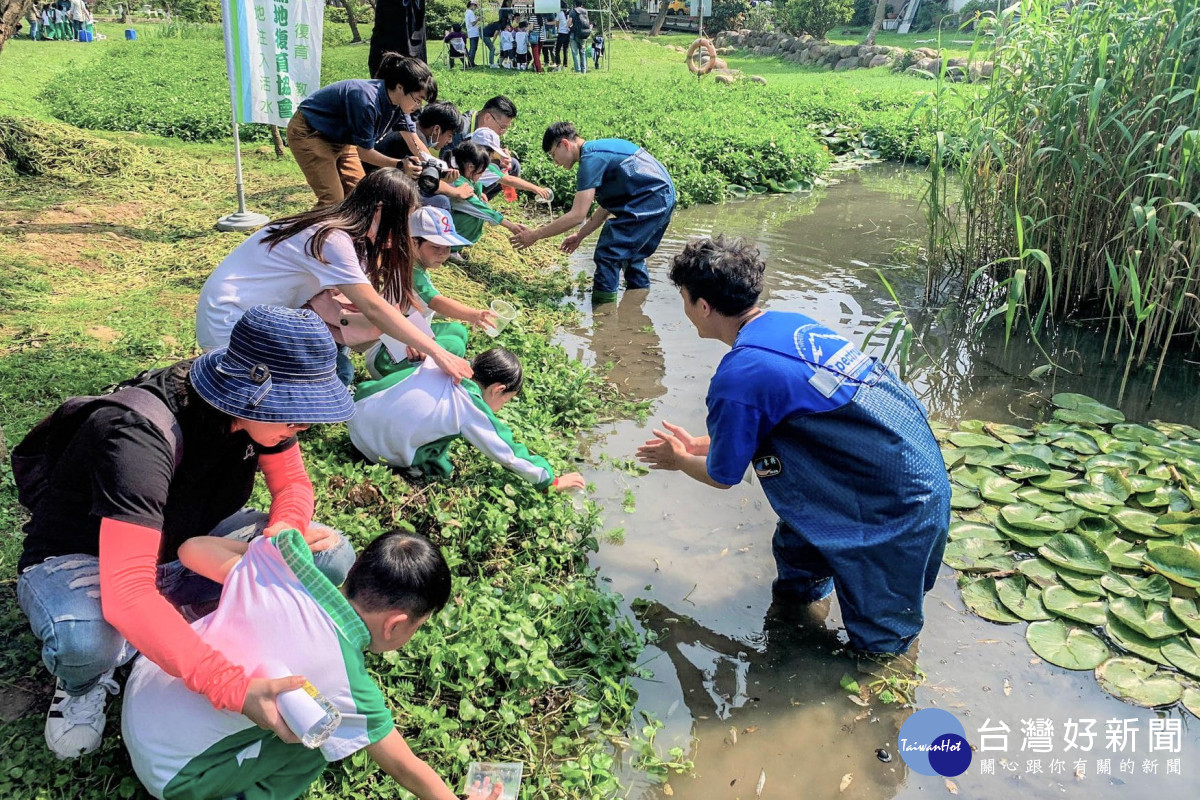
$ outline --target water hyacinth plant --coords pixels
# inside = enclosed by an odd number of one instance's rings
[[[1027,621],[1026,641],[1042,660],[1069,670],[1094,670],[1099,684],[1117,698],[1155,708],[1179,702],[1200,716],[1200,520],[1200,429],[1156,421],[1147,426],[1127,423],[1122,413],[1082,395],[1061,392],[1051,399],[1055,408],[1051,421],[1031,428],[964,420],[957,430],[937,429],[952,481],[955,515],[943,561],[960,572],[959,585],[966,608],[988,620],[1009,625]]]
[[[938,133],[929,200],[930,294],[951,285],[965,294],[990,298],[984,321],[1003,314],[1008,334],[1024,320],[1036,336],[1053,316],[1098,324],[1105,330],[1104,358],[1124,364],[1125,373],[1156,358],[1159,372],[1169,348],[1194,350],[1200,342],[1200,303],[1195,286],[1200,253],[1200,7],[1189,0],[1118,0],[1102,3],[1063,4],[1046,0],[1025,0],[1019,21],[1006,23],[990,56],[996,66],[985,84],[941,82],[929,107],[933,124],[948,132],[947,120],[966,120],[961,137]],[[945,202],[947,168],[962,181],[962,199],[957,205]]]

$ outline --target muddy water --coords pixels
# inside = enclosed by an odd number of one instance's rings
[[[632,395],[654,401],[648,422],[622,421],[605,426],[588,448],[588,477],[610,533],[594,560],[603,577],[626,598],[649,601],[641,623],[662,637],[642,658],[655,678],[638,682],[641,708],[666,721],[655,742],[663,749],[679,746],[696,762],[694,774],[670,780],[670,795],[681,800],[752,799],[764,774],[761,798],[871,798],[952,796],[949,784],[908,770],[897,754],[897,731],[912,711],[874,703],[867,709],[849,702],[838,681],[846,672],[871,681],[841,648],[836,597],[797,619],[770,609],[772,512],[759,486],[745,483],[721,493],[675,473],[631,474],[613,462],[629,459],[661,419],[703,434],[705,387],[726,347],[697,338],[666,275],[666,260],[691,237],[722,232],[755,239],[769,264],[765,307],[803,311],[861,340],[895,306],[874,271],[882,268],[904,304],[913,309],[923,289],[922,276],[890,265],[897,247],[920,241],[920,173],[877,166],[809,196],[764,198],[679,212],[651,268],[652,287],[594,312],[580,300],[584,323],[561,337],[569,350],[587,362],[611,365],[610,380]],[[1071,672],[1038,662],[1024,641],[1024,625],[995,625],[965,612],[950,569],[946,568],[926,603],[927,625],[912,653],[929,679],[914,692],[916,708],[941,707],[959,716],[977,753],[968,771],[952,780],[961,797],[1195,798],[1200,790],[1200,721],[1177,708],[1156,713],[1119,702],[1099,689],[1091,672]],[[935,323],[926,336],[941,362],[909,377],[935,419],[1017,421],[1031,417],[1045,388],[1024,378],[1040,361],[1031,347],[994,340],[967,342]],[[1150,374],[1133,375],[1123,408],[1129,418],[1200,422],[1197,370],[1179,362],[1165,373],[1153,408],[1146,409]],[[1114,405],[1120,374],[1109,368],[1057,381],[1052,391],[1080,391]],[[1177,748],[1151,752],[1150,720],[1179,720],[1183,730]],[[1023,720],[1048,719],[1053,726],[1050,751],[1023,750]],[[1086,330],[1064,330],[1054,354],[1066,360],[1100,345]],[[1110,748],[1103,731],[1109,719],[1126,720],[1137,732],[1122,752]],[[1096,719],[1090,751],[1084,736],[1069,750],[1063,736],[1068,720]],[[981,752],[981,726],[1009,727],[1008,742],[989,738],[990,751]],[[654,798],[667,792],[635,780],[631,797]],[[576,254],[577,268],[590,270],[590,253]],[[996,774],[983,774],[981,766],[992,758]],[[1112,774],[1097,774],[1105,758]]]

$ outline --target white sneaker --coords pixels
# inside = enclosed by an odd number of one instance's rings
[[[99,747],[106,721],[105,704],[109,694],[115,695],[120,691],[111,670],[101,676],[97,684],[84,695],[70,696],[64,691],[62,681],[58,681],[53,699],[47,717],[45,736],[49,748],[60,759],[71,759],[94,751]]]

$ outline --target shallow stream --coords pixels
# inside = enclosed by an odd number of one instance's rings
[[[764,307],[802,311],[860,341],[895,305],[874,270],[882,268],[907,309],[917,308],[924,287],[921,273],[892,266],[895,249],[921,242],[920,171],[881,166],[841,176],[841,182],[810,195],[761,198],[679,212],[650,268],[653,286],[593,312],[581,298],[582,326],[561,336],[570,353],[589,363],[611,364],[610,379],[630,396],[653,400],[648,422],[620,421],[602,427],[588,448],[586,473],[609,532],[593,562],[629,606],[636,597],[651,603],[641,622],[663,635],[642,657],[655,678],[637,681],[641,708],[666,722],[655,743],[661,750],[680,745],[696,763],[693,775],[671,778],[669,795],[680,800],[751,799],[764,772],[761,798],[1021,797],[1042,798],[1196,798],[1200,792],[1200,721],[1178,708],[1157,712],[1119,702],[1099,688],[1091,672],[1071,672],[1040,662],[1024,641],[1024,625],[996,625],[966,612],[948,566],[926,601],[926,627],[912,652],[929,679],[915,691],[915,708],[940,707],[959,717],[976,752],[970,768],[951,783],[908,770],[897,753],[897,731],[913,710],[881,705],[857,706],[838,685],[843,673],[857,674],[856,663],[838,648],[838,602],[814,605],[809,620],[783,619],[767,612],[775,569],[769,544],[775,518],[759,486],[744,483],[722,493],[675,473],[632,474],[619,467],[664,419],[703,435],[707,384],[726,346],[697,338],[667,277],[667,261],[691,237],[722,233],[754,239],[769,265]],[[972,343],[934,325],[925,337],[940,363],[908,377],[935,419],[951,423],[970,418],[1024,424],[1037,417],[1039,400],[1056,391],[1082,392],[1114,407],[1122,369],[1107,366],[1045,385],[1025,378],[1041,361],[1032,345],[1015,341],[1005,349],[1001,332]],[[1152,407],[1146,407],[1153,372],[1141,369],[1132,376],[1121,408],[1132,422],[1158,418],[1200,425],[1198,369],[1180,359],[1165,370]],[[1059,335],[1055,356],[1093,362],[1102,337],[1072,326]],[[1181,720],[1181,739],[1151,752],[1150,721]],[[1121,752],[1104,735],[1107,720],[1127,720],[1134,733]],[[1048,751],[1035,736],[1024,743],[1023,720],[1047,719],[1053,728]],[[1068,750],[1066,722],[1095,719],[1090,751],[1083,736]],[[983,752],[979,727],[1008,725],[1007,747],[996,737]],[[669,791],[635,781],[631,797],[663,797]],[[590,252],[578,252],[571,263],[590,271]],[[1105,758],[1112,774],[1098,773]],[[983,773],[992,758],[995,774]]]

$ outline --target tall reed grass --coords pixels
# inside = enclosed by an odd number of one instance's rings
[[[1026,322],[1036,339],[1053,317],[1100,325],[1105,337],[1102,359],[1124,364],[1121,395],[1131,369],[1156,362],[1155,385],[1170,349],[1192,351],[1200,347],[1200,84],[1200,6],[1193,0],[1113,0],[1064,6],[1056,0],[1024,0],[1021,19],[1002,24],[993,53],[994,71],[985,83],[950,83],[943,72],[925,110],[938,133],[928,196],[930,274],[926,285],[931,299],[950,286],[981,304],[980,322],[1003,316],[1007,334]],[[961,182],[961,199],[946,203],[947,186],[955,174]],[[951,116],[962,139],[940,133]]]

